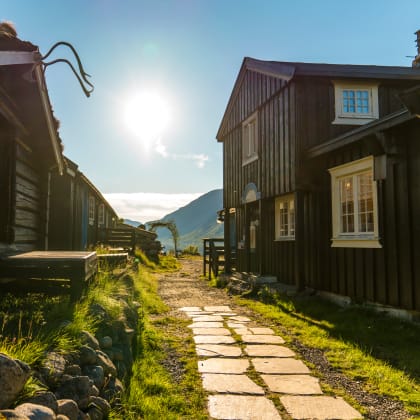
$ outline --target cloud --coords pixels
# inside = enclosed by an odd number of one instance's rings
[[[154,151],[160,155],[164,158],[168,158],[174,160],[190,160],[194,162],[197,167],[201,169],[205,167],[205,165],[209,160],[209,156],[204,154],[179,154],[169,153],[166,148],[166,146],[162,142],[160,138],[154,142]]]
[[[104,196],[117,213],[120,218],[130,219],[143,223],[160,219],[166,215],[184,206],[202,195],[204,193],[190,193],[174,194],[152,193],[137,192],[139,193],[114,193],[104,194]]]

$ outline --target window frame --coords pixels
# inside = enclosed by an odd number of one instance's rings
[[[364,158],[331,168],[328,170],[331,176],[331,198],[332,220],[332,239],[331,247],[371,248],[382,248],[380,241],[378,223],[377,182],[374,177],[374,156],[369,156]],[[353,200],[354,204],[354,218],[355,232],[341,232],[341,221],[342,213],[340,189],[340,180],[347,178],[357,179],[357,177],[368,172],[372,174],[372,193],[373,215],[373,232],[360,232],[359,217],[360,213],[358,205],[358,187],[353,187],[354,195]]]
[[[275,198],[275,241],[295,241],[296,221],[295,194],[286,194],[288,195],[280,196]],[[287,235],[282,235],[281,233],[284,228],[284,224],[282,230],[281,215],[281,204],[285,203],[288,205],[287,212],[288,223],[287,224]],[[290,203],[293,203],[293,222],[291,223]]]
[[[334,86],[335,108],[335,118],[332,124],[355,125],[362,125],[375,120],[379,118],[378,93],[378,83],[368,83],[349,81],[333,81]],[[369,113],[348,112],[344,112],[343,92],[344,90],[358,91],[356,90],[368,91],[369,101]]]
[[[88,200],[88,215],[89,225],[93,226],[95,221],[95,200],[94,196],[90,195]]]
[[[104,203],[100,203],[98,207],[98,224],[103,226],[104,224],[105,226],[105,207]]]
[[[247,118],[242,124],[242,167],[258,159],[258,137],[259,133],[258,128],[258,112],[255,112]],[[252,128],[253,137],[250,141],[250,128]]]

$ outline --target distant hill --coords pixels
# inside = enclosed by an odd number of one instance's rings
[[[181,208],[167,215],[160,220],[165,221],[175,221],[179,234],[179,243],[178,248],[181,250],[190,245],[197,246],[201,254],[202,250],[202,238],[209,237],[223,237],[223,224],[217,224],[217,211],[222,209],[223,202],[222,189],[217,189],[209,192],[203,195]],[[173,242],[172,237],[168,229],[164,228],[157,228],[158,240],[165,246],[167,250],[173,249]]]
[[[137,227],[143,223],[136,221],[135,221],[128,219],[124,219],[124,223],[134,227]]]

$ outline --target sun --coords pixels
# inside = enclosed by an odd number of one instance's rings
[[[125,104],[123,117],[125,125],[129,131],[141,141],[145,147],[149,147],[157,142],[159,142],[171,119],[171,114],[169,104],[160,93],[151,91],[143,91],[135,94],[128,99]]]

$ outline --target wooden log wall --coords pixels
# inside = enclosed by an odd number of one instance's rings
[[[411,310],[420,310],[420,222],[418,216],[420,209],[419,189],[420,185],[420,147],[414,136],[403,132],[399,134],[398,142],[401,146],[397,156],[387,156],[387,175],[385,180],[378,180],[378,218],[382,249],[344,248],[331,248],[331,239],[332,233],[330,179],[326,169],[367,156],[366,144],[360,143],[356,146],[333,154],[326,161],[323,184],[325,188],[319,191],[307,192],[305,196],[305,278],[307,286],[351,297],[356,301],[369,301]]]
[[[46,217],[47,181],[45,173],[41,172],[37,166],[36,159],[31,151],[23,147],[19,144],[16,144],[15,190],[15,214],[13,227],[14,233],[14,243],[19,250],[26,250],[43,249],[44,245],[44,240]]]

